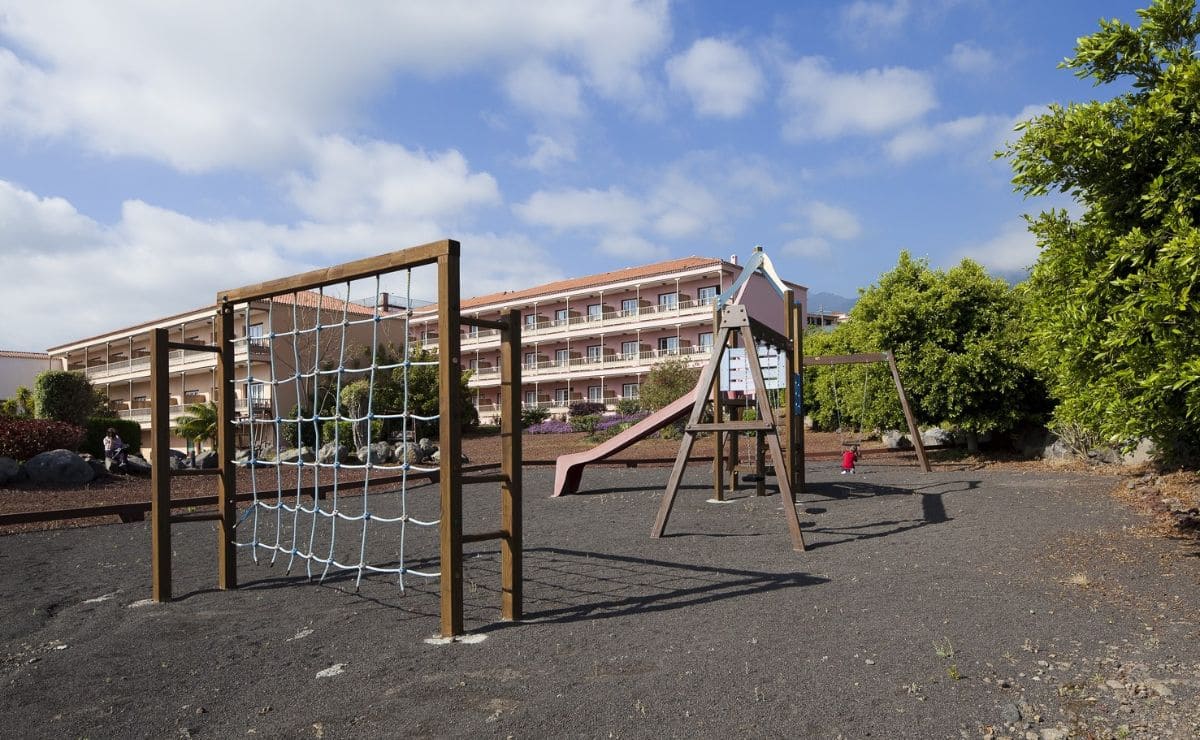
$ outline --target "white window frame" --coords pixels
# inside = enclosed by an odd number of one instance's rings
[[[640,397],[640,384],[636,383],[626,383],[622,385],[622,398],[629,399],[636,399]]]
[[[636,339],[631,341],[626,341],[622,342],[622,356],[626,359],[634,359],[640,355],[640,344]],[[634,351],[630,352],[628,348],[632,346]]]

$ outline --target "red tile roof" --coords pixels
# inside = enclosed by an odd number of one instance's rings
[[[573,290],[589,286],[650,277],[699,268],[721,266],[724,261],[718,258],[690,256],[687,257],[627,268],[575,278],[566,279],[520,290],[500,292],[463,299],[460,305],[463,310],[493,303],[519,301],[535,297]],[[429,310],[436,310],[436,306],[432,306]]]
[[[0,350],[0,358],[25,359],[48,360],[50,356],[46,353],[19,351]]]

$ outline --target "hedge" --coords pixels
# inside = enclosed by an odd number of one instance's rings
[[[57,449],[78,450],[85,436],[85,431],[82,427],[64,422],[40,419],[19,419],[8,417],[0,417],[0,457],[9,457],[23,462],[43,452]]]
[[[114,428],[127,446],[127,453],[133,455],[140,455],[141,429],[139,422],[125,419],[109,418],[90,418],[87,423],[85,437],[80,449],[97,457],[103,457],[104,453],[103,441],[108,428]]]

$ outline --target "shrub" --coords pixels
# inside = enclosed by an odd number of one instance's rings
[[[522,427],[527,429],[546,421],[549,416],[549,410],[543,407],[526,408],[521,410],[521,423]]]
[[[109,427],[114,428],[121,439],[127,446],[127,453],[133,455],[140,455],[141,427],[136,421],[112,418],[90,418],[87,423],[84,440],[79,449],[100,458],[104,455],[103,440]]]
[[[59,449],[77,450],[85,437],[85,430],[80,426],[52,420],[34,419],[19,419],[0,417],[0,456],[13,458],[20,461],[26,460],[42,452]]]
[[[312,421],[305,421],[298,423],[286,421],[289,419],[293,420],[304,417],[310,417],[312,413],[307,410],[302,411],[299,407],[294,405],[289,414],[280,425],[280,435],[285,447],[290,448],[301,446],[315,447],[317,438],[317,431]]]
[[[92,385],[82,373],[65,371],[45,371],[36,376],[34,392],[35,416],[40,419],[49,419],[66,422],[81,427],[85,425],[88,419],[99,406],[99,397]]]
[[[614,416],[602,418],[596,426],[595,431],[604,431],[619,427],[623,429],[633,425],[647,417],[647,413],[635,413],[633,414],[619,414]]]
[[[586,401],[580,401],[570,405],[568,412],[568,417],[578,417],[598,415],[603,413],[606,409],[604,404],[598,402]]]
[[[322,444],[333,442],[336,431],[339,444],[354,447],[353,430],[353,423],[349,421],[326,421],[321,426],[321,438]],[[384,425],[382,420],[374,420],[371,424],[371,441],[376,442],[384,440]]]
[[[700,369],[689,367],[685,361],[673,358],[659,363],[647,374],[639,389],[640,399],[644,407],[651,410],[656,410],[667,406],[693,389],[700,377]]]
[[[590,414],[588,415],[581,415],[572,417],[569,422],[572,431],[579,432],[594,433],[601,418],[600,414]]]
[[[636,414],[642,410],[640,400],[635,398],[621,398],[616,405],[616,409],[618,414],[626,416]]]
[[[527,428],[526,432],[530,434],[556,434],[572,432],[573,430],[571,424],[567,422],[559,420],[546,420]]]

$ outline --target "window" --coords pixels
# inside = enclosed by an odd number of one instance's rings
[[[569,400],[569,391],[565,388],[555,389],[555,401],[557,405],[566,405]]]
[[[588,386],[588,401],[593,402],[603,402],[602,387],[598,385]]]
[[[555,311],[555,321],[558,325],[562,325],[568,323],[569,314],[567,309],[559,309]]]
[[[597,320],[601,318],[603,314],[603,308],[602,304],[589,304],[587,308],[587,315],[589,320]]]
[[[636,383],[628,383],[622,385],[622,397],[628,399],[637,399],[639,396],[639,385]]]
[[[600,362],[603,358],[603,349],[602,345],[591,345],[587,347],[587,358],[589,362]]]
[[[638,301],[635,297],[630,299],[625,299],[621,301],[621,310],[622,314],[627,316],[632,315],[637,315],[639,312],[639,306]]]
[[[622,342],[622,355],[627,359],[631,359],[637,357],[640,351],[639,343],[636,341],[630,341]]]
[[[668,336],[658,338],[658,351],[669,354],[677,354],[679,349],[678,338],[677,336]]]
[[[464,324],[466,331],[466,337],[477,337],[479,334],[479,327],[477,326]]]
[[[530,328],[536,328],[538,322],[538,318],[536,313],[528,313],[524,315],[524,323],[525,327]]]
[[[524,402],[526,406],[536,406],[537,402],[537,395],[535,390],[529,390],[524,392]]]
[[[479,366],[479,360],[475,358],[471,358],[468,362],[468,369],[472,371],[477,371]]]
[[[659,294],[658,298],[658,302],[660,309],[673,309],[677,307],[678,303],[678,295],[675,291],[670,293]]]
[[[698,336],[698,345],[701,350],[711,352],[713,347],[714,337],[713,332],[701,332]]]
[[[524,368],[536,368],[537,362],[537,352],[526,352],[524,355]]]
[[[569,364],[570,357],[570,353],[568,349],[560,349],[555,351],[555,363],[562,366]]]
[[[247,335],[249,342],[249,346],[258,347],[265,346],[265,342],[263,338],[263,324],[260,323],[249,325]]]
[[[718,294],[718,286],[706,286],[699,289],[697,293],[697,302],[702,305],[712,303],[716,298]]]

